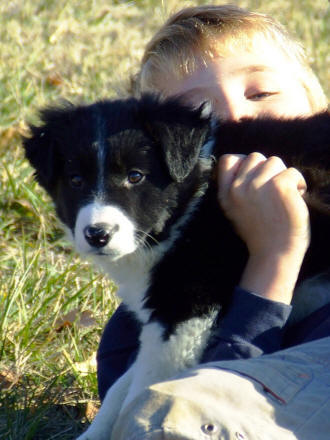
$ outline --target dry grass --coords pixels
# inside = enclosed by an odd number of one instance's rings
[[[136,69],[145,44],[170,11],[187,5],[209,3],[204,1],[146,0],[129,1],[103,0],[7,0],[0,4],[0,198],[0,387],[0,439],[13,440],[44,439],[71,439],[82,429],[82,425],[93,411],[93,407],[85,402],[97,400],[96,379],[88,362],[96,348],[101,330],[116,304],[113,285],[72,255],[56,223],[49,199],[34,183],[31,169],[23,158],[18,135],[24,128],[26,120],[34,120],[37,108],[61,99],[90,100],[124,94],[129,77]],[[242,0],[233,3],[272,14],[289,27],[306,45],[310,59],[325,88],[329,93],[329,61],[328,57],[329,13],[326,0],[271,0],[267,2]],[[59,319],[63,317],[66,325],[59,325]],[[88,326],[82,316],[89,316]]]

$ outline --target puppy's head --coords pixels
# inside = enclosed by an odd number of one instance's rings
[[[184,107],[174,99],[161,102],[150,96],[145,96],[140,100],[132,99],[100,102],[87,106],[71,106],[48,109],[41,112],[42,125],[30,127],[32,136],[23,140],[26,156],[35,169],[36,178],[52,197],[59,217],[70,232],[78,251],[84,254],[106,256],[114,260],[133,252],[139,247],[147,244],[151,246],[167,237],[169,226],[176,221],[195,192],[203,174],[199,161],[200,150],[209,135],[210,119],[202,115],[202,108],[194,110]]]

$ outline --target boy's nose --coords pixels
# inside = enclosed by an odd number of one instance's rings
[[[231,98],[222,97],[224,98],[215,102],[214,107],[214,111],[220,119],[225,120],[237,121],[245,117],[249,117],[254,116],[251,108],[245,102],[241,101],[242,102],[237,102]]]

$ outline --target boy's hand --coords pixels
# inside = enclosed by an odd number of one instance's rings
[[[266,297],[283,302],[290,302],[301,264],[309,243],[309,217],[307,207],[302,197],[306,190],[306,183],[299,171],[293,168],[287,168],[279,157],[271,157],[267,159],[259,153],[253,153],[248,156],[236,155],[224,155],[219,160],[219,201],[226,215],[233,223],[238,234],[246,244],[250,255],[249,260],[240,284],[245,288]]]

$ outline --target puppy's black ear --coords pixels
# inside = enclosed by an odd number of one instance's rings
[[[155,142],[160,144],[170,175],[174,180],[179,182],[184,180],[191,172],[197,163],[202,147],[206,142],[210,135],[211,127],[211,116],[205,112],[205,105],[200,106],[198,109],[193,109],[183,104],[176,98],[171,98],[157,105],[148,116],[145,125]]]
[[[190,127],[192,126],[179,123],[174,123],[169,125],[163,122],[156,122],[153,127],[155,133],[157,130],[157,136],[162,148],[167,166],[170,174],[174,180],[179,182],[184,180],[191,172],[197,163],[202,147],[206,141],[208,133],[208,126]]]
[[[30,163],[35,170],[35,175],[38,182],[42,186],[52,195],[56,178],[59,174],[58,171],[61,164],[60,155],[59,151],[67,134],[71,129],[71,117],[74,106],[69,102],[63,102],[63,106],[46,108],[40,111],[40,118],[41,122],[40,126],[30,125],[30,136],[23,137],[23,146],[25,150],[25,154]]]
[[[28,137],[23,137],[23,146],[25,150],[25,155],[34,169],[36,178],[40,185],[44,187],[49,193],[51,190],[55,174],[56,164],[56,160],[54,140],[49,129],[46,125],[39,127],[30,125],[30,131],[31,135]]]

